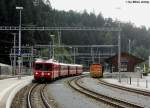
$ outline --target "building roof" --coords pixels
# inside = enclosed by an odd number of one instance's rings
[[[129,59],[133,59],[135,62],[135,64],[138,64],[143,62],[146,61],[133,55],[126,52],[122,52],[121,55],[121,57],[125,57]],[[118,59],[118,55],[115,55],[105,60],[107,63],[111,63],[113,59]]]

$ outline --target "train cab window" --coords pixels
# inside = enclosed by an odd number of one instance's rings
[[[46,71],[51,71],[52,69],[52,64],[35,64],[35,70]]]
[[[35,64],[35,70],[42,70],[43,66],[43,64]]]
[[[43,67],[43,71],[51,71],[52,69],[52,64],[45,64]]]

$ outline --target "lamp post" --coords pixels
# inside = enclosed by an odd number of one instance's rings
[[[52,39],[53,43],[51,44],[53,44],[53,48],[52,59],[54,59],[54,36],[56,35],[50,35]]]
[[[18,56],[19,54],[18,58],[19,72],[19,73],[20,75],[21,74],[21,12],[23,9],[23,7],[16,7],[17,10],[19,10],[20,15],[19,28],[19,49]],[[21,79],[21,76],[19,75],[18,77],[18,79]]]

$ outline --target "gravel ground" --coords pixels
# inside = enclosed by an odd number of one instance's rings
[[[29,90],[29,86],[31,86],[31,84],[27,86],[26,86],[20,90],[21,91],[16,94],[14,99],[13,100],[12,105],[11,103],[11,108],[27,108],[26,104],[27,105],[26,99],[27,101],[26,97],[27,99],[27,95]]]
[[[51,95],[55,100],[55,101],[57,104],[59,108],[111,108],[111,106],[109,106],[103,103],[99,102],[96,101],[96,100],[89,98],[88,98],[84,95],[81,94],[77,92],[71,88],[65,83],[69,78],[64,78],[66,79],[58,80],[56,81],[51,84],[50,83],[47,87],[47,93]]]
[[[150,108],[150,103],[149,105],[150,101],[150,97],[136,94],[134,93],[129,92],[117,89],[103,85],[102,86],[99,82],[98,84],[98,81],[92,78],[84,78],[79,82],[85,86],[95,91],[106,95],[109,96],[116,98],[117,98],[131,102],[136,103],[139,105],[141,105],[145,107],[146,108]]]

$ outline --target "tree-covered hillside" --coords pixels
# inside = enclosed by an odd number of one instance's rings
[[[22,12],[22,26],[40,26],[53,27],[57,26],[76,27],[92,27],[113,26],[117,26],[118,22],[113,20],[110,18],[105,19],[101,13],[98,16],[94,13],[87,13],[86,10],[82,13],[79,13],[71,10],[67,12],[63,11],[59,11],[55,9],[48,4],[45,3],[41,0],[40,0],[39,4],[35,6],[33,3],[36,0],[0,0],[0,26],[18,26],[19,24],[19,13],[16,9],[15,10],[16,6],[21,6],[24,8]],[[142,27],[136,27],[134,24],[130,23],[125,23],[121,22],[122,31],[121,34],[121,42],[122,46],[121,50],[124,51],[128,51],[128,46],[129,38],[131,41],[131,53],[143,58],[148,58],[150,51],[150,45],[149,47],[150,39],[150,29],[147,30],[144,26]],[[91,44],[117,44],[117,33],[112,32],[108,32],[78,31],[63,31],[62,34],[62,40],[63,44],[70,44],[74,45],[81,44],[87,45]],[[48,44],[51,39],[49,35],[51,33],[57,35],[56,31],[51,32],[37,31],[25,31],[23,32],[22,33],[22,45],[26,45],[27,44],[31,45],[40,44]],[[10,62],[9,57],[10,49],[12,48],[13,44],[13,36],[11,31],[0,31],[0,62],[8,63]],[[14,32],[18,33],[18,30]]]

